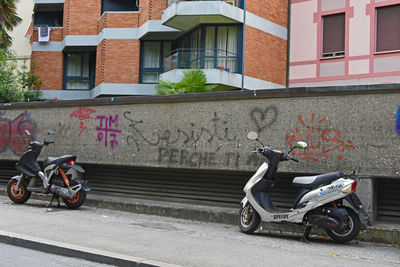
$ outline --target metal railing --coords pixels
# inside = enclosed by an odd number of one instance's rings
[[[240,0],[187,0],[188,2],[191,1],[223,1],[234,6],[239,7],[239,4]],[[167,7],[175,3],[180,2],[180,0],[167,0]]]
[[[188,69],[192,68],[209,69],[218,69],[236,73],[238,68],[238,55],[233,53],[228,52],[220,49],[200,49],[180,48],[182,49],[177,49],[165,56],[164,61],[164,70],[167,71],[174,69]]]

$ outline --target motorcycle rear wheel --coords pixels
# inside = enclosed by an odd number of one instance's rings
[[[245,207],[241,208],[239,216],[239,227],[241,231],[247,234],[253,234],[256,229],[257,229],[259,225],[261,220],[260,216],[254,208],[250,205],[246,205]]]
[[[26,202],[30,197],[31,196],[31,192],[27,190],[27,186],[25,181],[22,180],[19,185],[19,187],[16,192],[14,192],[14,188],[16,187],[18,183],[18,179],[12,179],[8,182],[7,189],[7,194],[10,199],[11,200],[15,203],[18,204],[22,204]]]
[[[75,195],[73,199],[62,198],[66,206],[71,209],[76,209],[83,205],[86,199],[87,192],[82,189],[75,194]],[[70,183],[71,186],[77,185],[78,183],[76,181],[72,180]]]
[[[345,207],[349,214],[349,216],[346,222],[346,225],[344,230],[340,231],[338,231],[326,229],[325,230],[330,237],[335,241],[339,243],[343,243],[348,242],[356,238],[358,235],[360,231],[361,227],[361,223],[359,217],[356,212],[352,209],[347,207]]]

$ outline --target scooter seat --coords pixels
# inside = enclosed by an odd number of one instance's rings
[[[328,184],[337,179],[344,177],[344,173],[340,171],[336,172],[313,176],[309,176],[295,177],[293,181],[292,180],[292,184],[298,187],[306,188],[310,189],[318,187],[318,186]]]
[[[76,160],[76,156],[70,155],[63,155],[65,156],[57,157],[47,157],[43,163],[43,168],[45,168],[51,164],[55,164],[59,166],[63,163],[65,163],[71,160],[75,161]]]

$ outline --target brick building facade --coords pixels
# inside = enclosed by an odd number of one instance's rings
[[[143,95],[155,93],[155,85],[159,79],[178,81],[182,76],[182,69],[199,68],[204,69],[209,83],[219,84],[220,90],[232,90],[241,88],[244,76],[244,89],[282,88],[286,86],[287,52],[287,25],[288,3],[282,0],[266,1],[247,0],[245,9],[243,0],[208,1],[146,0],[137,1],[127,0],[35,0],[32,42],[32,71],[39,74],[43,83],[41,88],[47,98],[56,97],[67,99],[90,98],[111,95]]]

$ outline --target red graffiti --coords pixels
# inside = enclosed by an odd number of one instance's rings
[[[27,151],[30,140],[31,142],[31,138],[25,134],[25,130],[28,130],[34,135],[36,127],[36,123],[27,112],[21,114],[16,118],[12,121],[0,117],[0,152],[5,151],[8,147],[17,155],[21,155]]]
[[[83,120],[89,119],[93,119],[93,118],[89,116],[97,111],[96,110],[88,108],[80,107],[80,108],[76,110],[70,114],[70,118],[76,117],[77,118],[82,121]]]
[[[350,148],[354,148],[354,143],[348,139],[347,143],[340,139],[341,132],[339,130],[331,129],[322,129],[319,125],[323,124],[328,119],[326,118],[316,120],[316,114],[312,113],[310,121],[310,125],[306,125],[302,116],[298,116],[298,119],[302,126],[306,128],[301,131],[299,128],[296,128],[296,134],[290,135],[285,137],[285,139],[292,148],[296,142],[301,141],[305,141],[308,143],[308,147],[304,150],[300,151],[300,150],[297,151],[297,156],[301,157],[302,159],[311,160],[318,162],[320,158],[328,158],[330,153],[334,151],[339,151],[343,152]],[[336,157],[339,161],[343,159],[343,154]],[[294,150],[292,153],[294,156],[296,153]],[[312,126],[316,124],[318,126]]]
[[[68,125],[68,127],[60,122],[59,123],[60,135],[65,138],[66,136],[67,138],[67,134],[70,127]]]
[[[90,116],[94,113],[96,113],[96,110],[88,108],[82,107],[81,107],[70,114],[70,118],[76,117],[77,118],[80,120],[80,127],[81,131],[78,134],[79,137],[87,127],[83,125],[83,120],[94,119],[96,119]]]

